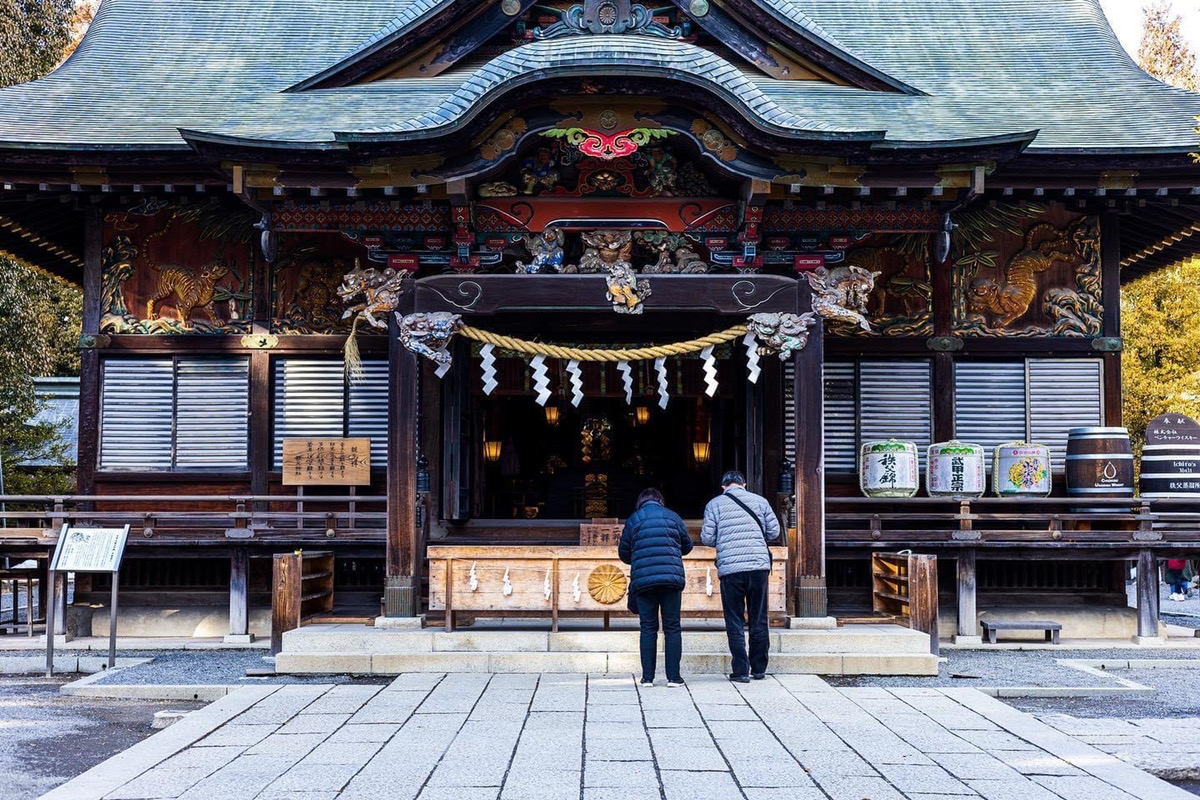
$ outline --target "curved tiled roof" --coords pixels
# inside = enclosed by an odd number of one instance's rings
[[[432,133],[463,122],[486,94],[564,74],[633,74],[684,81],[705,87],[739,107],[757,126],[802,137],[886,134],[886,143],[945,142],[1039,130],[1030,150],[1153,150],[1182,152],[1195,148],[1194,117],[1200,113],[1200,96],[1170,88],[1142,73],[1122,50],[1094,0],[753,0],[804,33],[925,94],[872,91],[817,82],[775,80],[693,45],[648,36],[572,37],[528,44],[482,63],[462,63],[437,77],[399,79],[342,88],[293,91],[287,90],[426,20],[444,0],[105,0],[88,36],[65,65],[40,81],[0,90],[0,144],[56,148],[186,148],[180,128],[216,137],[332,147],[342,138]]]

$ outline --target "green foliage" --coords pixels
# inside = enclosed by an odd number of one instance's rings
[[[1139,453],[1148,421],[1165,412],[1181,413],[1200,420],[1200,291],[1200,258],[1193,258],[1138,279],[1123,287],[1121,306],[1125,350],[1122,357],[1124,418]]]
[[[69,492],[74,480],[60,470],[18,471],[16,462],[21,458],[70,461],[53,426],[27,424],[40,408],[33,384],[34,376],[79,374],[78,342],[83,298],[78,290],[12,260],[0,257],[0,457],[3,461],[5,490],[11,493]],[[34,80],[54,68],[62,59],[72,37],[72,26],[76,21],[74,0],[0,0],[0,86]]]
[[[1138,65],[1150,75],[1170,85],[1194,91],[1200,89],[1195,55],[1182,32],[1182,18],[1173,9],[1170,0],[1157,0],[1144,8],[1144,29],[1137,56]]]
[[[4,54],[0,61],[0,86],[31,81],[47,73],[62,61],[66,49],[71,43],[71,29],[75,16],[74,0],[0,0],[0,53]]]

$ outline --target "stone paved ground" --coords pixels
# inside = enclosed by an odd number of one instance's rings
[[[452,800],[816,800],[926,800],[973,797],[997,800],[1184,798],[1187,794],[1017,710],[973,690],[946,688],[834,688],[814,676],[781,676],[737,686],[717,676],[695,677],[685,689],[640,688],[631,676],[407,674],[384,686],[365,685],[256,687],[240,690],[55,791],[53,798],[194,798]]]

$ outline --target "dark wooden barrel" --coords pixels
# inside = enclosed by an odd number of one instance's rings
[[[1200,501],[1200,425],[1188,417],[1177,414],[1166,414],[1152,420],[1147,427],[1145,445],[1143,449],[1139,483],[1141,496],[1150,499],[1179,499]]]
[[[1134,463],[1131,445],[1127,429],[1114,427],[1085,427],[1069,429],[1066,462],[1066,480],[1068,496],[1076,497],[1101,498],[1107,497],[1116,498],[1134,497]]]

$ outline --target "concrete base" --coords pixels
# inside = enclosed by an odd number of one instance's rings
[[[249,645],[255,641],[255,634],[226,634],[223,638],[223,643],[236,645],[241,644]]]
[[[388,617],[384,616],[376,617],[374,621],[374,627],[383,630],[420,630],[426,627],[426,618],[423,614],[413,617]]]
[[[1136,636],[1131,637],[1131,641],[1136,645],[1161,646],[1166,643],[1165,637],[1159,636]]]
[[[593,673],[631,673],[640,670],[639,633],[635,628],[604,630],[589,626],[552,632],[529,623],[519,626],[503,624],[482,624],[448,633],[441,628],[396,630],[350,625],[307,626],[285,633],[275,665],[278,674],[396,674],[414,672]],[[928,635],[895,625],[856,625],[843,628],[808,630],[772,629],[769,672],[780,674],[862,675],[937,675],[939,659],[929,653]],[[684,632],[682,669],[685,674],[722,674],[731,671],[725,632],[713,626]],[[660,660],[664,651],[661,639],[658,649]]]
[[[119,637],[166,637],[221,638],[229,632],[229,605],[187,606],[142,606],[122,604],[119,610],[117,630]],[[67,609],[68,630],[81,637],[93,636],[107,637],[109,633],[108,609],[104,607],[73,606]],[[270,638],[271,613],[269,608],[252,608],[249,615],[248,630],[251,635]]]
[[[837,622],[836,617],[790,617],[788,620],[788,628],[792,630],[831,630],[837,628]]]
[[[1043,606],[984,608],[977,613],[977,620],[989,619],[1016,620],[1052,620],[1062,624],[1061,639],[1103,639],[1126,640],[1137,634],[1137,611],[1133,608],[1082,606],[1042,605]],[[942,640],[951,639],[958,630],[955,608],[943,609],[939,617],[939,631]],[[1043,632],[1036,631],[1003,631],[1001,635],[1005,641],[1038,641],[1044,638]]]
[[[953,644],[970,646],[983,644],[982,636],[972,636],[956,635],[952,637]]]

